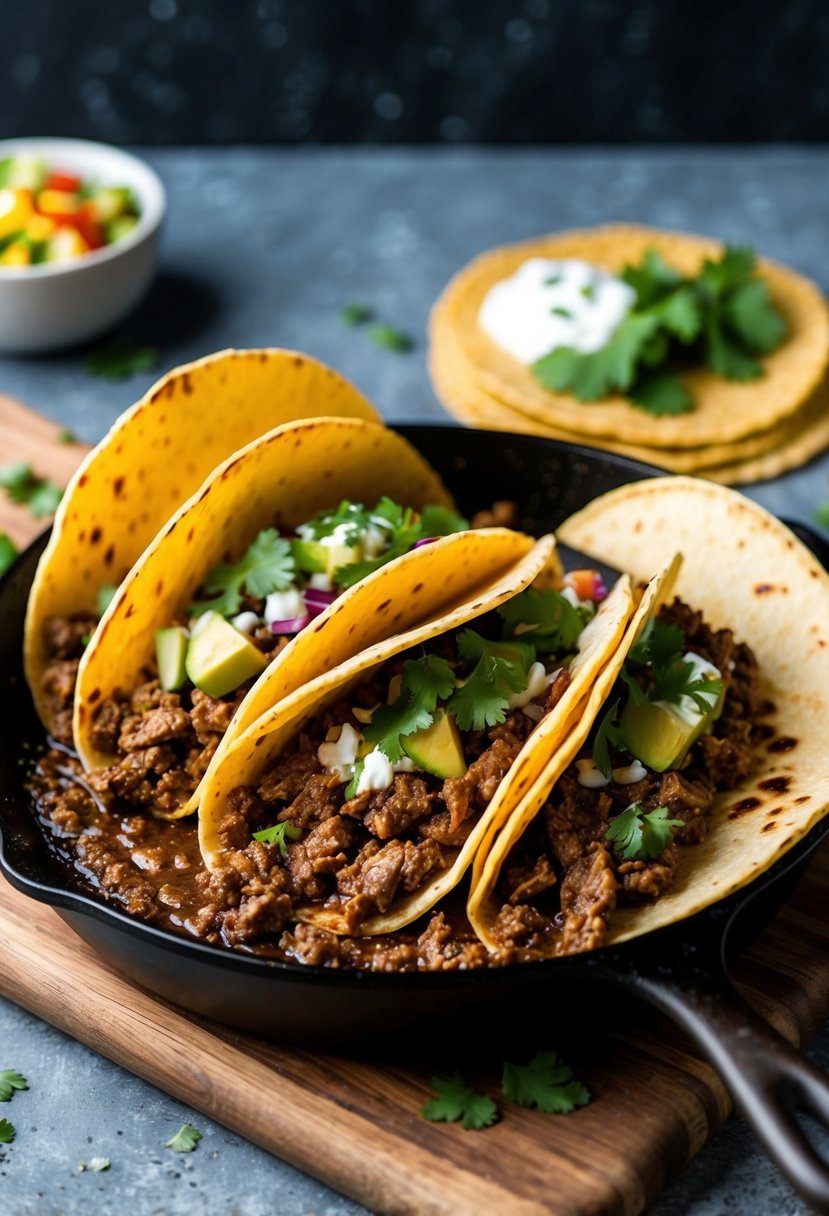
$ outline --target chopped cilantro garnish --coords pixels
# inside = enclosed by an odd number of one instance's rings
[[[99,588],[96,598],[96,606],[99,617],[105,613],[117,592],[117,586],[110,584],[104,584]]]
[[[37,519],[54,514],[64,492],[56,484],[35,474],[27,462],[17,462],[0,468],[0,487],[5,489],[12,502],[28,506],[31,515]]]
[[[365,767],[365,760],[361,758],[356,760],[353,766],[352,775],[351,779],[344,792],[344,797],[346,801],[351,799],[357,796],[359,784],[361,777]]]
[[[414,341],[410,335],[385,323],[381,323],[371,326],[367,331],[368,337],[377,345],[397,353],[404,353],[410,351],[414,345]]]
[[[77,437],[71,429],[63,428],[58,433],[56,437],[58,443],[68,445],[77,442]]]
[[[444,536],[466,530],[470,527],[467,520],[448,508],[433,504],[424,506],[420,514],[420,523],[421,539],[429,537]]]
[[[609,749],[611,745],[626,749],[618,723],[619,707],[618,698],[606,711],[599,724],[594,740],[592,754],[593,761],[597,768],[609,779],[612,773],[612,762]]]
[[[505,623],[505,637],[530,642],[539,654],[571,651],[588,619],[586,610],[575,607],[561,594],[550,588],[540,590],[530,587],[498,607],[497,612]]]
[[[555,306],[550,309],[551,314],[558,316],[564,319],[572,319],[572,312],[566,308],[559,306]]]
[[[171,1139],[166,1142],[165,1146],[179,1153],[188,1153],[195,1150],[199,1141],[203,1138],[203,1134],[189,1124],[185,1123]]]
[[[772,353],[786,337],[787,324],[770,299],[767,284],[756,274],[756,254],[749,248],[727,248],[718,260],[707,259],[696,276],[684,278],[668,266],[656,251],[647,251],[639,265],[628,267],[621,276],[636,293],[636,303],[605,346],[594,352],[581,352],[571,347],[558,348],[534,363],[533,372],[543,386],[552,391],[570,392],[582,401],[594,401],[615,392],[627,395],[634,404],[654,415],[679,415],[694,408],[692,399],[674,370],[676,365],[702,364],[726,379],[740,381],[754,380],[764,373],[758,357]]]
[[[605,833],[615,852],[624,860],[653,860],[665,849],[672,839],[672,828],[683,826],[684,820],[667,818],[669,812],[667,806],[660,806],[646,813],[637,802],[612,819]]]
[[[4,1118],[0,1118],[0,1144],[10,1144],[15,1140],[16,1132],[14,1125],[8,1120]]]
[[[363,729],[363,736],[367,741],[375,743],[380,751],[393,763],[401,759],[404,752],[400,738],[432,725],[434,712],[439,701],[448,699],[455,689],[455,674],[448,662],[439,656],[426,654],[422,659],[406,661],[399,695],[392,704],[380,706],[374,713],[371,722]]]
[[[29,1087],[25,1078],[18,1071],[11,1069],[0,1070],[0,1102],[7,1102],[11,1100],[15,1091],[27,1090]]]
[[[190,614],[198,615],[211,610],[218,612],[227,617],[237,614],[241,607],[243,592],[255,597],[265,597],[274,592],[286,590],[292,585],[294,576],[294,561],[290,541],[279,536],[275,528],[270,528],[260,532],[243,556],[236,563],[219,565],[210,572],[204,584],[204,592],[212,598],[189,605]]]
[[[527,669],[524,656],[516,649],[514,658],[504,654],[498,643],[490,644],[472,630],[465,630],[458,638],[459,654],[468,661],[477,656],[477,663],[465,681],[453,691],[446,708],[461,730],[479,730],[504,722],[511,696],[527,688]]]
[[[568,1113],[589,1103],[591,1099],[589,1092],[582,1084],[574,1080],[571,1067],[558,1061],[555,1051],[538,1053],[525,1067],[505,1062],[503,1073],[502,1091],[506,1099],[524,1107],[534,1108],[545,1113]]]
[[[18,548],[8,535],[4,532],[0,532],[0,575],[4,574],[14,562],[19,552]]]
[[[418,540],[465,530],[468,525],[464,519],[448,509],[434,505],[427,505],[419,516],[410,508],[404,508],[384,495],[373,509],[360,504],[343,502],[334,513],[323,513],[310,523],[317,538],[331,535],[338,526],[343,528],[347,544],[356,545],[367,528],[373,526],[384,532],[387,538],[386,547],[377,556],[337,567],[332,578],[341,589],[352,586],[386,564],[408,552]]]
[[[157,367],[159,360],[158,350],[151,346],[133,346],[126,343],[114,343],[97,349],[87,360],[86,369],[89,374],[115,381],[126,379],[139,372],[152,371]]]
[[[253,833],[253,839],[268,844],[277,844],[283,857],[288,857],[288,850],[286,842],[295,842],[302,838],[302,829],[286,821]]]
[[[461,1121],[464,1130],[480,1130],[496,1122],[498,1114],[495,1102],[487,1096],[475,1092],[467,1085],[459,1073],[455,1072],[451,1078],[432,1076],[430,1084],[438,1096],[425,1104],[421,1109],[421,1113],[425,1119],[432,1121],[453,1122]]]
[[[361,302],[354,301],[345,304],[341,309],[340,316],[344,324],[350,327],[356,327],[364,324],[373,319],[374,311],[369,305]]]
[[[693,664],[683,659],[684,637],[682,629],[653,617],[630,652],[622,675],[636,704],[643,704],[646,700],[680,704],[683,697],[690,697],[702,712],[709,711],[723,690],[723,679],[706,677],[698,674]],[[646,693],[629,670],[629,664],[648,666],[653,682]]]

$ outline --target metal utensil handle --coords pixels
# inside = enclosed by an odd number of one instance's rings
[[[813,1116],[824,1128],[829,1129],[829,1078],[765,1022],[741,999],[727,980],[700,972],[689,987],[667,978],[639,973],[627,976],[627,986],[671,1017],[691,1036],[724,1081],[734,1104],[752,1128],[767,1153],[795,1189],[816,1211],[829,1213],[829,1165],[821,1159],[796,1117],[797,1109]]]

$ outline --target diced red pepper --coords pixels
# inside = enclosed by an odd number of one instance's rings
[[[64,192],[77,193],[81,187],[81,178],[70,174],[58,172],[51,172],[48,176],[46,183],[45,188]]]
[[[84,202],[78,213],[71,217],[67,217],[69,223],[79,231],[90,249],[96,249],[102,247],[105,243],[104,232],[96,217],[94,207],[88,202]]]

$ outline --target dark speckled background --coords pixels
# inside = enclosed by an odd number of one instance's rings
[[[0,137],[25,133],[79,135],[117,143],[170,144],[341,142],[635,142],[824,140],[829,132],[829,4],[816,0],[748,4],[714,0],[314,0],[0,0]]]

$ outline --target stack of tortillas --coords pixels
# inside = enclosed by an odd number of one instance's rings
[[[546,390],[529,368],[501,348],[482,330],[478,318],[482,302],[493,285],[511,276],[528,258],[579,259],[616,274],[640,261],[648,250],[656,250],[669,266],[686,275],[697,274],[705,257],[718,258],[723,246],[707,238],[640,227],[614,225],[563,233],[485,252],[453,278],[433,309],[430,330],[430,369],[436,392],[449,412],[473,427],[537,434],[551,438],[586,443],[657,464],[677,472],[692,473],[727,483],[743,483],[772,477],[805,463],[829,444],[829,306],[817,287],[807,279],[779,265],[760,260],[757,273],[767,282],[773,302],[785,318],[789,333],[778,349],[763,360],[764,376],[751,382],[728,381],[701,367],[682,376],[693,397],[696,409],[680,416],[655,417],[618,396],[586,404],[571,395]]]

